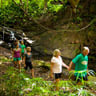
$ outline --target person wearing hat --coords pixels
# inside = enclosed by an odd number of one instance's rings
[[[82,81],[82,80],[87,81],[88,81],[87,74],[88,64],[88,60],[89,48],[87,47],[83,47],[83,49],[81,53],[79,54],[70,62],[69,67],[69,72],[71,69],[73,64],[75,64],[75,70],[74,74],[76,82],[78,83]]]

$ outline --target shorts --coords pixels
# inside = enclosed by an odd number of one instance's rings
[[[13,60],[14,61],[20,61],[21,60],[20,56],[19,58],[14,57]]]
[[[57,79],[61,78],[61,73],[54,73],[55,79]]]
[[[77,76],[75,76],[75,80],[77,83],[82,81],[83,78],[84,81],[88,81],[88,79],[87,74],[86,76],[80,77],[79,76],[77,80]]]
[[[21,56],[24,57],[26,55],[23,53],[21,53]]]
[[[33,67],[31,62],[25,62],[26,65],[25,70],[29,69],[28,68],[28,66],[31,70]]]

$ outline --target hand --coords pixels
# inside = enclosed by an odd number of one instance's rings
[[[13,57],[12,60],[13,62]]]
[[[69,66],[68,71],[71,71],[71,68]]]
[[[24,65],[24,69],[26,67],[25,63]]]
[[[65,67],[69,70],[69,66]]]
[[[87,74],[89,72],[87,68]]]

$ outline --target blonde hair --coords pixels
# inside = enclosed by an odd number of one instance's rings
[[[31,47],[28,47],[26,48],[27,52],[31,52]]]
[[[54,55],[56,57],[58,54],[58,52],[61,56],[61,53],[59,49],[55,49],[53,53],[53,57]]]

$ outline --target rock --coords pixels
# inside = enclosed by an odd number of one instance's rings
[[[2,64],[1,60],[0,62],[0,66]]]
[[[88,81],[96,82],[96,77],[90,76],[88,76]]]
[[[4,42],[5,41],[0,40],[0,44],[1,46]]]
[[[33,46],[35,50],[39,51],[39,52],[47,54],[52,55],[52,54],[55,48],[56,49],[60,49],[61,53],[62,56],[68,58],[73,58],[77,53],[76,54],[77,50],[80,50],[80,42],[78,38],[79,38],[79,33],[78,35],[75,31],[74,35],[72,32],[57,32],[59,33],[53,32],[55,33],[51,32],[46,33],[48,32],[43,33],[45,34],[40,35],[40,39],[39,40],[35,42],[38,46]],[[84,40],[84,36],[83,35],[81,39]],[[82,35],[81,33],[80,35]],[[71,42],[73,43],[70,43]]]

